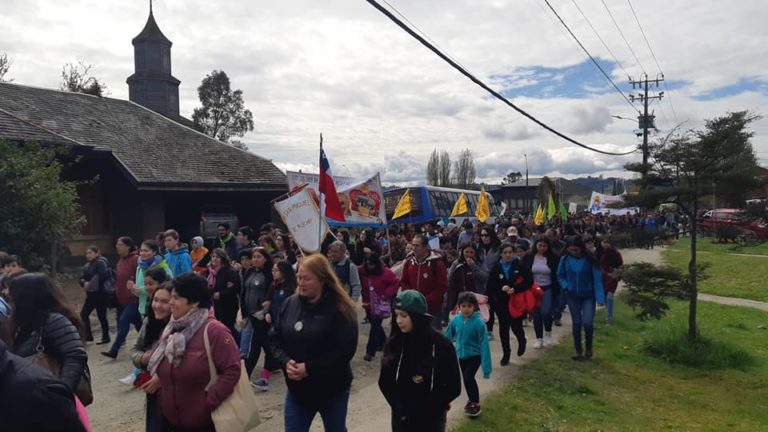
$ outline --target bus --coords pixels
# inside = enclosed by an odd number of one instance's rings
[[[455,217],[457,224],[461,224],[465,218],[475,223],[477,219],[475,214],[480,193],[478,190],[468,190],[431,186],[415,186],[417,187],[391,189],[384,192],[385,209],[388,223],[392,224],[405,223],[421,224],[440,220],[447,222],[455,204],[462,192],[466,195],[469,212]],[[395,209],[400,199],[408,188],[411,192],[413,210],[408,214],[392,220]],[[486,223],[493,224],[498,211],[492,196],[486,192],[490,210],[490,216]]]

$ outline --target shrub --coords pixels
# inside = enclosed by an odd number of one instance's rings
[[[645,353],[661,359],[669,363],[681,365],[699,369],[714,370],[731,369],[746,370],[754,364],[754,358],[746,351],[732,345],[713,339],[702,334],[692,341],[688,337],[687,330],[679,326],[661,326],[655,330],[653,334],[643,341],[642,349]]]

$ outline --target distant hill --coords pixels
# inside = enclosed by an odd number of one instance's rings
[[[582,177],[570,179],[573,182],[588,187],[597,192],[611,195],[615,193],[618,194],[623,193],[624,187],[629,188],[632,182],[631,180],[618,177],[604,177],[604,178],[588,176],[589,177]],[[616,191],[614,191],[614,185],[616,185]]]

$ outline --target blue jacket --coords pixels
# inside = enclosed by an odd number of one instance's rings
[[[597,303],[601,304],[605,303],[605,295],[602,280],[602,275],[599,266],[591,264],[589,260],[585,257],[578,258],[568,255],[564,255],[560,260],[557,272],[557,278],[561,288],[578,297],[583,298],[592,297],[596,299]]]
[[[492,371],[491,355],[486,324],[482,320],[480,313],[476,311],[470,318],[465,320],[463,314],[460,313],[454,317],[445,331],[445,336],[454,343],[456,350],[457,358],[462,359],[474,356],[480,356],[484,378],[488,379]]]
[[[171,270],[174,277],[184,274],[192,272],[192,260],[187,248],[185,247],[181,247],[174,251],[167,251],[164,258]]]

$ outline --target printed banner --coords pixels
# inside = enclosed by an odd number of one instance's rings
[[[379,172],[367,180],[352,179],[347,177],[334,177],[334,181],[341,206],[345,214],[346,222],[339,222],[327,218],[327,222],[333,226],[356,227],[377,227],[382,228],[386,226],[386,217],[384,205],[384,200]],[[298,173],[288,171],[287,175],[290,189],[305,183],[317,193],[319,181],[319,175],[315,174]]]
[[[603,213],[606,208],[610,205],[616,203],[622,202],[624,198],[620,195],[607,195],[599,193],[593,191],[589,201],[588,210],[593,213]]]
[[[324,238],[329,229],[327,222],[322,218],[320,218],[319,209],[317,205],[317,196],[313,197],[312,192],[309,188],[306,188],[281,201],[274,203],[274,207],[281,217],[299,247],[306,252],[315,252],[320,250],[321,243],[320,238]]]

